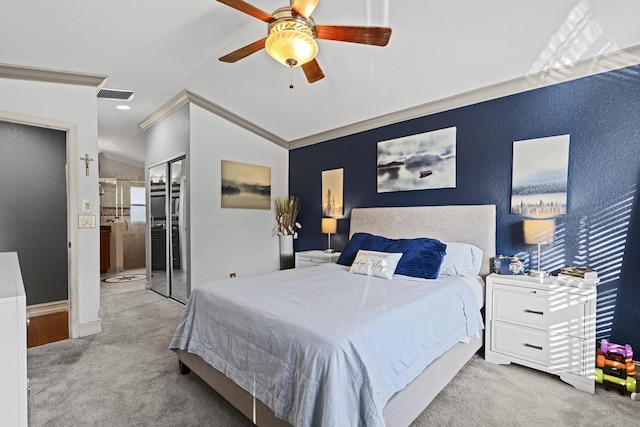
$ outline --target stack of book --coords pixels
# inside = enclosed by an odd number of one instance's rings
[[[597,271],[594,270],[588,267],[576,267],[570,266],[561,268],[558,274],[558,278],[562,278],[566,279],[577,278],[588,280],[596,280],[598,277]]]

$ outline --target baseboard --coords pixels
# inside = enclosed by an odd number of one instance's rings
[[[52,302],[46,303],[38,304],[27,306],[27,314],[30,318],[34,317],[43,316],[56,313],[69,311],[69,305],[67,300],[63,300],[61,301]]]
[[[96,321],[82,324],[79,325],[79,337],[83,337],[97,334],[102,332],[101,319]]]

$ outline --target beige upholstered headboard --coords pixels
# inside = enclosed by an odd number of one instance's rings
[[[371,208],[354,208],[351,213],[350,230],[350,237],[357,232],[363,232],[393,238],[405,238],[426,237],[435,238],[444,242],[457,242],[473,244],[483,250],[483,261],[480,273],[483,277],[490,273],[490,259],[495,256],[496,226],[496,205],[458,205],[453,206],[395,207]]]

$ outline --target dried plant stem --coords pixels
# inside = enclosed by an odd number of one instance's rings
[[[300,224],[296,222],[297,216],[300,210],[300,199],[296,196],[292,196],[288,197],[278,197],[274,198],[274,204],[277,224],[273,232],[278,235],[293,235],[297,238],[297,228],[302,228]]]

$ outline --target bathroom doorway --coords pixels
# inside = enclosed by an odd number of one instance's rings
[[[101,249],[101,274],[127,274],[139,270],[143,275],[146,265],[145,248],[146,240],[145,236],[146,228],[146,190],[144,180],[137,176],[120,176],[116,177],[99,177]]]

